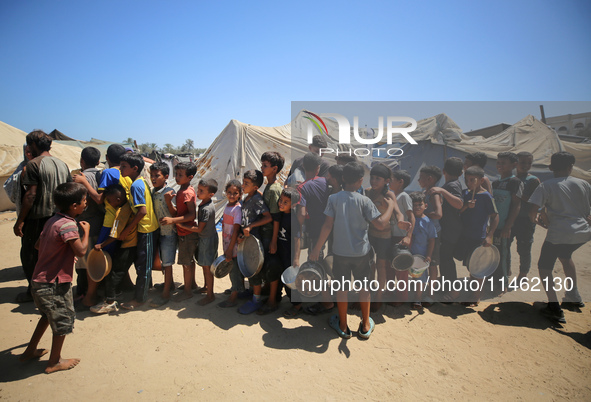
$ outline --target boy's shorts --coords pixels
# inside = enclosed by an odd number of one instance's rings
[[[218,237],[217,232],[214,236],[208,237],[203,237],[199,238],[198,250],[197,255],[197,263],[201,266],[211,266],[214,260],[217,258],[218,254],[219,237]]]
[[[71,286],[71,282],[63,283],[47,283],[31,282],[32,294],[34,301],[42,316],[47,319],[54,335],[61,336],[71,334],[74,326],[75,314]]]
[[[177,236],[174,232],[173,234],[164,236],[162,234],[159,238],[160,244],[159,242],[160,259],[163,267],[168,267],[173,265],[175,260],[177,245]]]
[[[377,259],[382,260],[390,260],[392,252],[391,238],[381,238],[373,236],[369,236],[369,241],[375,252]]]
[[[178,236],[178,257],[177,263],[181,265],[191,265],[194,261],[194,255],[199,243],[199,237],[198,233],[192,233],[185,236]]]
[[[557,258],[560,259],[571,259],[574,251],[581,247],[585,243],[577,244],[554,244],[547,241],[544,241],[541,251],[539,260],[538,265],[539,271],[552,271]]]
[[[347,257],[334,255],[333,264],[333,270],[334,280],[340,281],[351,280],[351,274],[355,280],[362,280],[366,277],[368,281],[373,279],[373,273],[371,269],[371,264],[373,260],[374,254],[373,250],[371,250],[366,255],[358,257]]]

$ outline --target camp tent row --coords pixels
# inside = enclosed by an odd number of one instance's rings
[[[466,154],[481,151],[490,158],[484,172],[492,179],[498,175],[495,166],[497,153],[504,151],[530,151],[534,156],[533,173],[544,179],[551,177],[548,167],[551,155],[555,152],[566,150],[573,153],[577,160],[573,175],[591,182],[591,145],[562,142],[553,130],[532,116],[528,116],[499,134],[488,138],[466,136],[455,122],[444,113],[418,121],[416,130],[410,134],[419,143],[415,146],[405,142],[383,146],[402,147],[404,154],[396,157],[361,157],[361,161],[369,168],[374,163],[382,162],[394,169],[404,169],[410,172],[413,181],[407,190],[418,190],[418,173],[420,168],[428,164],[442,167],[446,158],[456,156],[463,159]],[[278,179],[284,182],[294,160],[308,152],[307,136],[310,118],[314,113],[303,109],[289,124],[276,127],[263,127],[232,120],[217,137],[203,155],[196,161],[197,173],[191,185],[196,186],[200,178],[215,179],[220,186],[215,198],[216,218],[220,218],[225,205],[224,184],[231,179],[240,179],[245,171],[251,169],[260,169],[260,156],[267,151],[277,151],[285,157],[286,163]],[[2,184],[22,160],[26,133],[0,121],[0,180]],[[95,144],[73,141],[77,144],[54,141],[51,153],[65,161],[72,170],[78,168],[81,147]],[[322,119],[327,127],[323,130],[312,124],[313,133],[325,136],[330,148],[344,151],[348,147],[338,144],[338,124],[331,119]],[[4,191],[0,191],[0,211],[13,208]],[[367,147],[352,140],[351,148]],[[334,162],[334,153],[327,156]],[[360,128],[362,134],[368,131],[364,128]],[[172,173],[169,183],[174,184]],[[373,149],[373,155],[377,155],[377,150]]]
[[[374,163],[384,162],[393,169],[403,169],[409,171],[412,181],[408,191],[419,190],[418,177],[420,169],[427,164],[443,167],[445,159],[454,156],[464,159],[468,153],[483,152],[490,158],[484,170],[491,180],[498,176],[495,165],[497,153],[505,151],[517,152],[528,151],[534,155],[532,173],[544,180],[552,177],[548,167],[552,153],[565,150],[574,153],[577,161],[573,175],[591,182],[591,144],[578,144],[562,142],[554,131],[531,115],[527,116],[501,133],[488,138],[466,136],[455,122],[444,113],[417,122],[417,129],[410,134],[419,144],[413,145],[403,142],[399,144],[404,153],[399,157],[377,157],[377,150],[373,149],[374,158],[360,158],[368,168]],[[231,179],[240,179],[245,171],[251,169],[260,169],[260,156],[267,151],[277,151],[285,157],[286,164],[278,179],[283,182],[291,167],[292,161],[308,152],[307,134],[310,112],[302,109],[290,124],[276,127],[262,127],[231,120],[197,162],[197,174],[192,183],[195,187],[201,178],[216,180],[220,186],[215,198],[216,218],[220,218],[226,202],[223,193],[225,183]],[[338,124],[331,119],[323,119],[327,130],[321,130],[313,124],[313,134],[325,135],[330,148],[347,149],[338,143]],[[362,148],[367,146],[352,141],[351,148]],[[334,155],[329,153],[328,158],[334,160]],[[363,134],[366,129],[359,128]],[[385,152],[379,154],[385,156]]]

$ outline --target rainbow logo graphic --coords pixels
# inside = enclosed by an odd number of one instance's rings
[[[305,113],[312,116],[312,117],[305,116],[303,117],[309,120],[317,127],[319,132],[322,134],[326,135],[328,138],[328,131],[326,126],[323,120],[317,115],[311,112],[305,111],[303,112]]]

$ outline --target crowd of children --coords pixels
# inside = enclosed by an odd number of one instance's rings
[[[570,175],[575,161],[573,155],[563,152],[553,154],[551,168],[555,178],[542,183],[529,173],[534,158],[531,153],[500,152],[497,157],[498,179],[490,183],[483,169],[487,161],[484,153],[469,154],[464,161],[454,157],[447,159],[442,168],[427,165],[420,170],[418,182],[424,191],[406,194],[411,178],[408,173],[379,163],[371,168],[368,189],[362,188],[366,168],[352,158],[340,157],[332,167],[314,151],[297,160],[300,180],[286,181],[293,186],[283,186],[276,180],[286,161],[278,152],[264,152],[259,170],[247,170],[241,179],[223,183],[227,200],[222,219],[222,248],[225,261],[231,264],[228,298],[218,303],[219,308],[237,307],[239,314],[270,314],[278,309],[284,287],[280,275],[290,266],[299,267],[301,250],[308,247],[308,261],[320,261],[332,254],[332,280],[377,278],[379,289],[373,293],[365,288],[359,291],[353,307],[348,289],[340,289],[333,301],[325,290],[319,302],[304,308],[292,289],[285,287],[293,305],[282,314],[293,318],[303,311],[314,315],[338,309],[329,319],[330,326],[344,339],[352,336],[346,313],[350,307],[360,308],[362,317],[357,333],[360,338],[368,339],[376,326],[369,313],[379,309],[385,299],[385,284],[387,280],[407,281],[409,272],[390,269],[394,250],[408,248],[411,254],[422,256],[428,267],[419,279],[427,287],[442,278],[457,280],[456,259],[466,263],[476,247],[496,245],[500,253],[500,263],[494,275],[506,288],[511,277],[510,246],[515,237],[520,258],[518,281],[527,277],[531,263],[531,248],[536,221],[549,229],[539,262],[540,276],[551,280],[554,263],[558,257],[574,286],[567,294],[563,307],[582,307],[571,253],[591,238],[590,217],[591,185]],[[66,334],[71,333],[74,317],[71,285],[74,257],[78,256],[77,308],[103,314],[118,308],[121,292],[131,285],[126,277],[133,263],[136,273],[133,299],[120,306],[132,311],[147,301],[154,266],[160,267],[165,275],[160,294],[149,302],[155,308],[166,304],[175,290],[172,268],[175,262],[182,266],[184,283],[172,300],[183,301],[200,292],[205,295],[197,303],[202,306],[214,301],[214,276],[210,269],[218,255],[218,238],[213,200],[219,184],[212,179],[200,179],[196,192],[191,182],[197,172],[193,163],[178,163],[173,170],[178,192],[167,186],[170,169],[164,162],[149,166],[152,189],[141,175],[145,159],[113,144],[106,155],[109,168],[99,173],[96,168],[100,153],[90,146],[82,151],[81,174],[54,189],[54,202],[60,212],[46,222],[38,243],[40,257],[32,277],[32,294],[42,316],[22,360],[46,353],[36,345],[49,324],[55,336],[47,372],[75,367],[77,359],[61,360],[60,351]],[[250,235],[258,239],[264,251],[264,263],[257,274],[248,278],[248,288],[237,262],[237,245]],[[93,248],[110,254],[114,265],[105,279],[104,299],[98,300],[97,283],[84,273],[83,256]],[[417,290],[411,297],[407,289],[394,293],[394,306],[408,301],[415,310],[434,302]],[[547,288],[549,303],[543,314],[557,321],[566,322],[555,292]],[[458,301],[461,293],[452,289],[441,294],[443,303]],[[203,268],[203,287],[198,287],[195,276],[195,262]],[[463,301],[471,307],[479,304],[479,290]],[[80,234],[74,223],[78,217]],[[445,184],[437,185],[443,175]],[[58,304],[50,299],[61,298]]]

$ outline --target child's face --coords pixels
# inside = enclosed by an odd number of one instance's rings
[[[251,179],[244,178],[243,180],[242,189],[244,193],[249,194],[253,193],[253,192],[257,191],[258,187],[254,185],[254,184]]]
[[[115,208],[119,208],[119,207],[123,206],[126,201],[120,193],[114,193],[116,194],[111,194],[106,197],[107,202],[112,206]]]
[[[465,175],[465,181],[466,185],[470,191],[476,191],[480,187],[484,180],[484,178],[472,175]]]
[[[153,186],[158,189],[162,188],[166,183],[168,179],[168,175],[163,175],[161,171],[159,170],[150,170],[150,178]]]
[[[281,195],[279,200],[278,201],[278,206],[280,211],[286,213],[290,213],[291,211],[291,204],[292,206],[291,198],[283,195]]]
[[[268,177],[272,175],[277,173],[277,167],[275,166],[271,166],[271,163],[268,161],[261,161],[261,171],[264,177]]]
[[[137,167],[132,168],[129,164],[128,162],[122,161],[120,164],[119,169],[122,176],[127,177],[131,176],[135,172],[137,171]]]
[[[197,198],[200,200],[207,200],[211,199],[214,195],[214,194],[210,192],[207,186],[198,185],[197,190]]]
[[[187,170],[181,169],[176,169],[175,172],[175,180],[178,185],[182,185],[190,183],[190,182],[193,177],[194,176],[187,176],[186,171]]]
[[[333,177],[330,173],[328,173],[327,182],[328,184],[334,188],[340,188],[340,184],[339,184],[337,179]]]
[[[531,168],[533,163],[533,157],[527,156],[523,157],[519,157],[516,169],[518,174],[527,174]]]
[[[510,175],[515,167],[516,163],[507,158],[499,158],[496,163],[496,167],[499,174],[503,176]]]
[[[381,191],[384,187],[390,183],[390,179],[386,179],[380,176],[372,175],[370,175],[370,184],[372,189],[377,191]]]
[[[77,216],[83,213],[87,206],[87,198],[88,197],[84,196],[81,201],[80,203],[73,204],[72,212],[73,216]]]
[[[424,173],[420,173],[419,176],[418,182],[422,189],[423,188],[428,188],[433,187],[435,181],[434,179],[431,175]]]
[[[403,188],[404,184],[404,180],[403,179],[399,179],[393,178],[390,182],[390,189],[395,192],[399,192]]]
[[[240,200],[241,196],[241,189],[235,186],[231,186],[226,189],[226,196],[228,200],[229,205],[234,205]]]
[[[416,218],[417,217],[422,217],[426,208],[427,208],[427,204],[421,201],[422,202],[413,202],[413,212]]]

